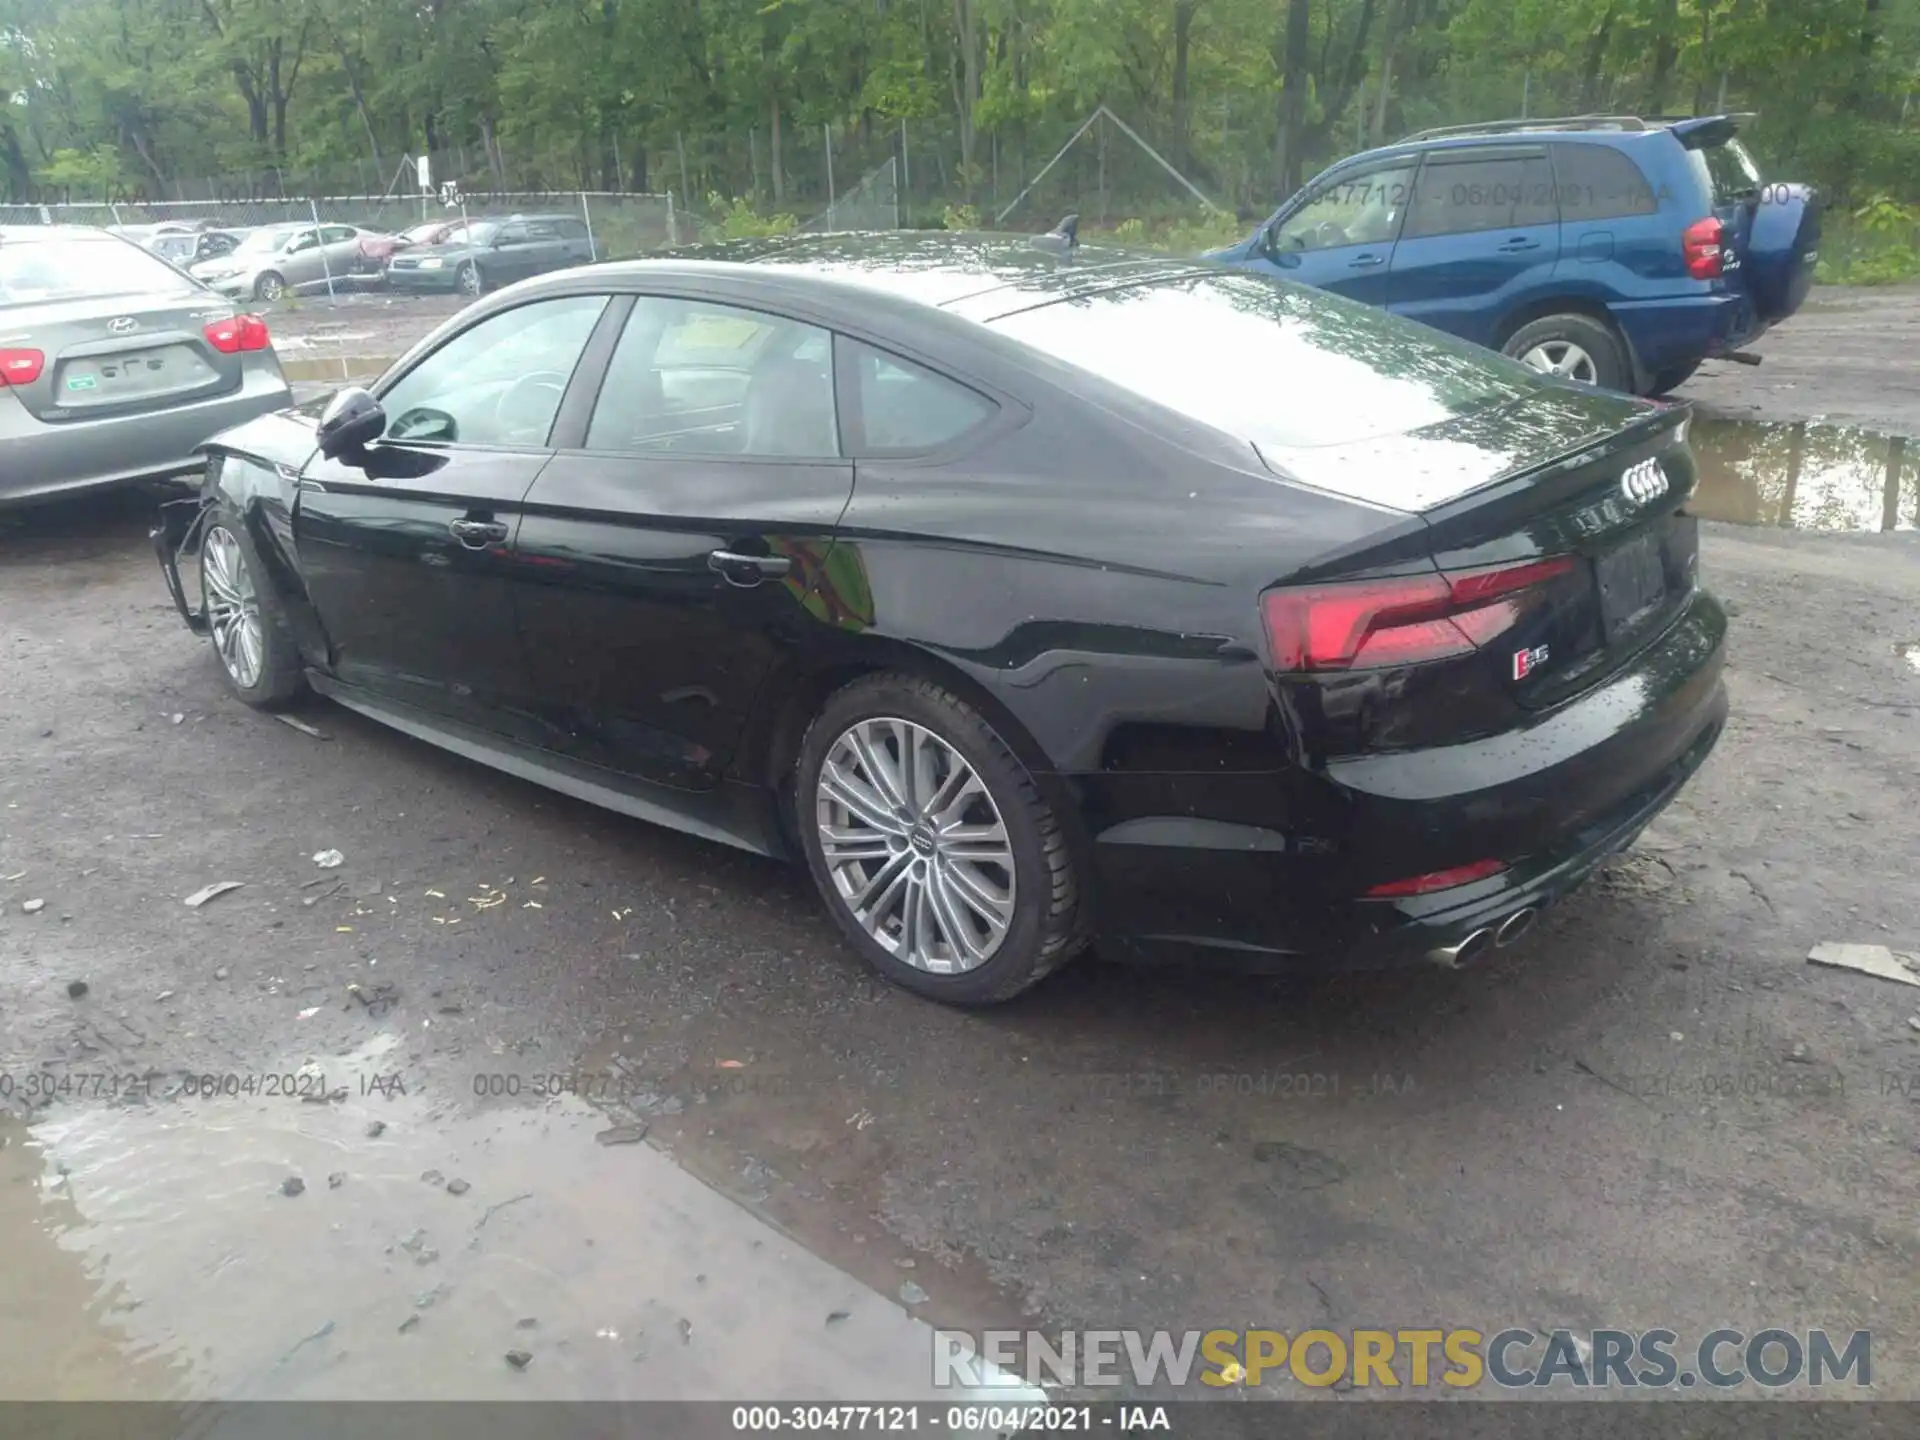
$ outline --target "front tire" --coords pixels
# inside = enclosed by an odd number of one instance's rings
[[[1633,380],[1625,346],[1610,326],[1587,315],[1571,312],[1546,316],[1521,327],[1502,346],[1503,353],[1540,372],[1604,388],[1632,392]]]
[[[202,591],[214,652],[228,689],[244,703],[264,711],[282,708],[306,692],[304,669],[284,610],[242,522],[223,509],[209,521],[200,549]]]
[[[470,297],[477,297],[483,292],[484,286],[483,279],[476,265],[471,262],[466,262],[461,265],[456,275],[456,282],[460,294]]]
[[[899,673],[858,679],[829,698],[801,744],[795,793],[796,823],[810,870],[826,905],[854,948],[883,978],[925,997],[962,1007],[995,1004],[1020,994],[1073,957],[1084,944],[1075,866],[1066,835],[1029,773],[989,723],[967,703],[937,684]]]
[[[254,285],[254,299],[270,303],[279,301],[285,294],[285,283],[283,277],[274,272],[268,272],[259,276]]]

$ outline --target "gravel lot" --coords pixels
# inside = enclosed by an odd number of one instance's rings
[[[1811,945],[1845,939],[1920,951],[1919,670],[1898,648],[1920,640],[1920,536],[1830,537],[1707,525],[1703,571],[1734,612],[1731,724],[1715,758],[1635,851],[1480,970],[1300,984],[1079,963],[1003,1011],[953,1014],[879,986],[839,943],[801,875],[547,794],[320,704],[298,716],[324,740],[224,699],[210,653],[173,615],[144,539],[145,512],[132,501],[39,512],[0,540],[0,1073],[277,1075],[330,1064],[351,1093],[338,1106],[246,1095],[122,1104],[75,1092],[37,1109],[81,1215],[154,1176],[148,1229],[96,1234],[155,1354],[247,1355],[249,1329],[296,1348],[344,1293],[407,1262],[377,1248],[347,1258],[325,1211],[324,1169],[491,1167],[487,1203],[565,1192],[559,1223],[611,1236],[631,1196],[590,1166],[592,1121],[536,1093],[561,1074],[679,1164],[885,1297],[918,1286],[931,1322],[1096,1327],[1526,1326],[1872,1328],[1877,1391],[1920,1399],[1920,1242],[1908,1197],[1920,1182],[1920,990],[1806,964]],[[1688,393],[1719,413],[1920,424],[1909,356],[1920,290],[1827,296],[1766,345],[1767,365],[1703,374]],[[0,1397],[44,1391],[49,1352],[68,1361],[82,1393],[165,1393],[181,1376],[103,1342],[92,1287],[40,1286],[34,1322],[10,1332],[0,1276]],[[502,1369],[474,1315],[511,1305],[514,1282],[481,1275],[443,1295],[410,1340],[456,1394],[489,1393]],[[241,1315],[197,1304],[137,1262],[165,1234],[272,1274],[283,1305]],[[607,1291],[579,1282],[541,1336],[561,1349],[544,1394],[612,1393],[590,1351]],[[276,336],[323,344],[327,323],[373,333],[388,354],[421,330],[422,307],[374,300],[275,316]],[[221,1188],[222,1164],[273,1169],[319,1145],[301,1200]],[[389,1354],[397,1317],[342,1320],[316,1349]],[[382,1394],[379,1363],[315,1377],[313,1393]],[[501,1263],[557,1268],[543,1229],[502,1242]],[[0,1249],[26,1253],[28,1219],[0,1198]],[[711,1343],[657,1317],[631,1320],[659,1345]],[[720,1394],[752,1393],[753,1377],[713,1365]],[[182,898],[223,879],[244,885],[194,910]],[[364,1126],[389,1113],[399,1121],[376,1157]],[[253,1370],[207,1362],[218,1384]]]

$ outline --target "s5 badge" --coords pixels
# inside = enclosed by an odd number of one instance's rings
[[[1549,648],[1546,644],[1536,647],[1515,651],[1512,658],[1512,676],[1515,681],[1524,679],[1547,663],[1549,656]]]

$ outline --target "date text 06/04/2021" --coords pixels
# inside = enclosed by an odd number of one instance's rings
[[[264,1072],[190,1072],[153,1070],[136,1072],[34,1070],[18,1073],[0,1072],[0,1105],[17,1100],[32,1107],[60,1102],[151,1100],[287,1099],[317,1102],[346,1098],[350,1091],[342,1076],[331,1077],[314,1067]],[[388,1096],[407,1093],[400,1075],[356,1075],[352,1086],[360,1096]]]

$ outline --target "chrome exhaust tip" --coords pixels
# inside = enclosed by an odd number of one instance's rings
[[[1536,909],[1529,907],[1517,911],[1502,922],[1494,933],[1494,944],[1499,947],[1504,947],[1513,943],[1526,934],[1532,927],[1538,913]]]
[[[1493,935],[1493,931],[1482,929],[1473,932],[1463,939],[1450,946],[1435,947],[1427,952],[1426,959],[1444,968],[1459,969],[1471,964],[1488,945]]]

